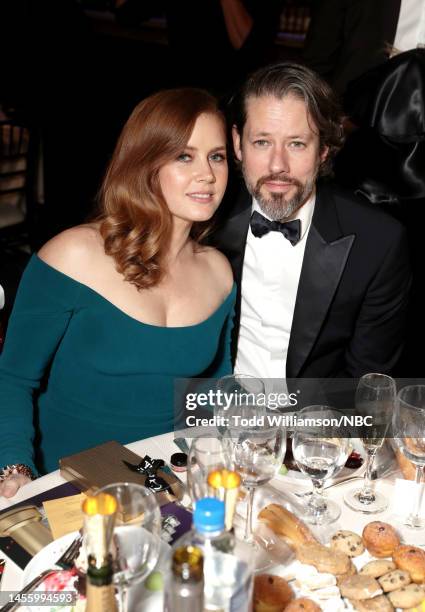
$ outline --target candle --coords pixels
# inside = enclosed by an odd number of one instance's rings
[[[230,530],[232,527],[234,514],[241,481],[240,475],[236,472],[225,469],[211,471],[207,480],[210,492],[211,495],[217,497],[225,503],[225,521],[226,529]]]

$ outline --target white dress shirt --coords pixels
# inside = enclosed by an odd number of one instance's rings
[[[242,294],[240,327],[235,372],[252,375],[262,378],[285,378],[288,347],[298,287],[306,242],[314,209],[315,194],[302,207],[295,218],[301,220],[301,239],[294,247],[280,232],[271,231],[260,238],[255,237],[249,227],[242,274]],[[255,199],[251,208],[266,217]]]
[[[425,46],[425,0],[401,0],[401,4],[400,11],[394,43],[394,47],[400,51],[406,51],[417,47],[421,47]]]

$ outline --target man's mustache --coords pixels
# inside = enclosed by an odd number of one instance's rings
[[[301,188],[301,183],[296,179],[288,175],[280,174],[273,174],[260,178],[257,182],[257,190],[266,183],[272,181],[279,181],[284,183],[288,183],[296,186]]]

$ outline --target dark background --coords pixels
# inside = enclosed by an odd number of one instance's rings
[[[159,89],[183,85],[201,86],[224,98],[251,69],[274,60],[300,58],[309,16],[309,0],[270,0],[259,4],[263,21],[267,11],[274,11],[269,20],[276,22],[275,30],[262,31],[271,43],[258,51],[255,38],[247,52],[237,54],[225,43],[223,29],[214,13],[217,0],[154,1],[140,0],[129,4],[129,10],[114,11],[109,0],[1,0],[0,5],[0,48],[2,60],[0,83],[0,104],[4,111],[28,127],[33,143],[33,171],[38,175],[32,187],[29,235],[16,246],[0,240],[0,283],[6,292],[6,307],[2,314],[4,323],[10,311],[20,276],[30,254],[59,231],[84,221],[94,209],[97,190],[121,128],[135,105],[142,99]],[[256,3],[251,0],[254,13]]]

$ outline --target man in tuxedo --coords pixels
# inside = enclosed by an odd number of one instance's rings
[[[331,159],[342,144],[341,114],[331,89],[319,76],[301,65],[284,62],[258,70],[248,79],[235,102],[233,138],[235,152],[245,180],[238,197],[220,208],[225,216],[221,221],[212,241],[230,259],[239,288],[233,340],[235,371],[266,378],[303,377],[358,377],[367,372],[391,373],[400,355],[410,276],[404,230],[398,222],[376,208],[333,186],[316,179],[330,171]]]
[[[304,59],[308,65],[326,79],[340,94],[344,93],[348,83],[370,69],[386,61],[393,47],[399,51],[405,51],[425,44],[425,3],[421,0],[315,0],[311,6],[312,17],[304,49]]]

